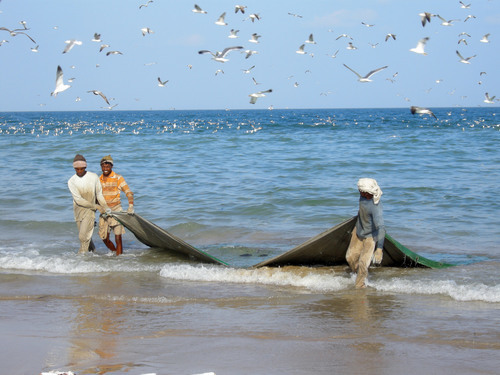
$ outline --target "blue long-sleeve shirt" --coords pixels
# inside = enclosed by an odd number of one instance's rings
[[[376,244],[376,248],[383,248],[384,241],[386,233],[383,218],[383,209],[381,201],[376,205],[374,204],[373,199],[367,199],[360,196],[358,217],[356,223],[356,233],[359,239],[364,239],[372,236]]]

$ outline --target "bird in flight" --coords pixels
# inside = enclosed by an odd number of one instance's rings
[[[258,98],[267,96],[264,94],[269,93],[273,92],[272,91],[272,89],[268,89],[268,90],[261,91],[254,93],[250,94],[250,102],[251,104],[255,104]]]
[[[460,59],[459,62],[467,64],[470,64],[470,62],[469,60],[477,56],[475,55],[465,58],[463,57],[458,50],[456,50],[456,54],[458,55]]]
[[[193,8],[192,12],[197,13],[203,14],[207,14],[208,13],[201,8],[201,7],[196,4],[194,4],[194,10]]]
[[[197,52],[200,54],[204,54],[208,53],[212,55],[212,59],[216,61],[224,63],[225,62],[229,60],[225,57],[230,51],[235,50],[243,49],[245,47],[239,46],[235,46],[233,47],[228,47],[222,50],[222,52],[216,51],[218,52],[214,53],[208,50],[201,50]]]
[[[427,42],[430,38],[428,37],[426,37],[422,39],[417,43],[417,46],[409,50],[413,52],[414,52],[418,54],[427,55],[427,54],[424,49]]]
[[[54,90],[50,95],[56,97],[58,93],[62,92],[66,90],[72,86],[63,83],[63,73],[62,69],[59,65],[57,68],[56,75],[56,86]]]
[[[76,45],[82,45],[82,42],[74,39],[73,39],[65,41],[66,45],[67,44],[65,48],[62,53],[64,53],[63,54],[68,52]]]
[[[432,116],[437,119],[437,118],[431,110],[427,108],[415,106],[411,106],[410,110],[413,115],[416,114],[428,114]]]
[[[343,64],[344,66],[350,70],[355,74],[358,76],[358,81],[361,82],[369,82],[373,81],[370,78],[371,76],[380,71],[387,68],[389,66],[385,66],[371,71],[367,74],[364,76],[362,76],[351,68],[349,67],[345,64]]]
[[[164,87],[166,84],[167,82],[168,84],[169,80],[162,81],[160,77],[157,78],[158,82],[158,86],[160,87]]]
[[[107,104],[110,105],[110,104],[107,98],[101,91],[95,90],[86,91],[89,93],[93,93],[94,95],[98,95],[102,97]]]

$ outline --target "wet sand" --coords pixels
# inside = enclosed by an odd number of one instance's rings
[[[319,294],[291,287],[174,281],[145,273],[141,275],[114,274],[75,276],[1,274],[0,325],[2,348],[0,359],[4,374],[35,374],[51,370],[70,370],[78,374],[192,374],[213,371],[218,375],[231,374],[423,374],[496,374],[500,352],[500,336],[498,326],[498,304],[454,301],[446,297],[382,294],[371,288],[360,290],[350,289],[335,293]]]

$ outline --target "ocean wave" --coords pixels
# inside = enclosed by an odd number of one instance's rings
[[[159,272],[161,268],[162,264],[147,264],[139,260],[139,256],[134,254],[124,254],[118,259],[113,255],[109,253],[105,255],[94,254],[90,254],[83,256],[78,256],[73,253],[69,253],[56,256],[41,255],[35,250],[30,250],[26,255],[12,254],[6,254],[0,255],[0,270],[23,271],[33,271],[46,272],[56,274],[83,274],[94,273],[117,272]]]
[[[450,297],[455,300],[464,302],[473,301],[493,302],[494,303],[500,302],[500,284],[489,286],[482,283],[460,284],[452,280],[409,280],[392,278],[394,279],[378,281],[369,285],[380,291],[387,292],[394,292],[403,294],[438,295],[442,295]]]
[[[254,269],[223,268],[218,266],[177,264],[179,265],[165,265],[159,273],[163,277],[178,280],[193,281],[216,282],[247,284],[255,284],[297,287],[316,292],[329,292],[343,290],[351,287],[354,283],[348,275],[337,275],[332,270],[322,271],[315,269],[303,267],[264,268]]]
[[[159,273],[163,277],[178,280],[205,282],[217,282],[243,284],[255,284],[303,288],[312,292],[326,293],[352,289],[354,285],[355,275],[350,273],[335,272],[329,268],[320,268],[296,267],[245,269],[224,268],[217,266],[177,264],[179,265],[165,265]],[[378,279],[373,281],[367,280],[367,285],[378,291],[405,294],[428,295],[445,295],[457,301],[469,302],[467,301],[500,302],[500,285],[489,286],[481,283],[460,284],[452,280],[410,280],[402,278],[392,278],[388,280],[382,280]]]

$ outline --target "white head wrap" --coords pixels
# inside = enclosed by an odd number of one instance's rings
[[[378,204],[383,193],[379,186],[378,185],[376,180],[375,179],[367,178],[362,178],[360,179],[359,179],[357,184],[359,191],[368,193],[372,195],[373,195],[374,204]]]

